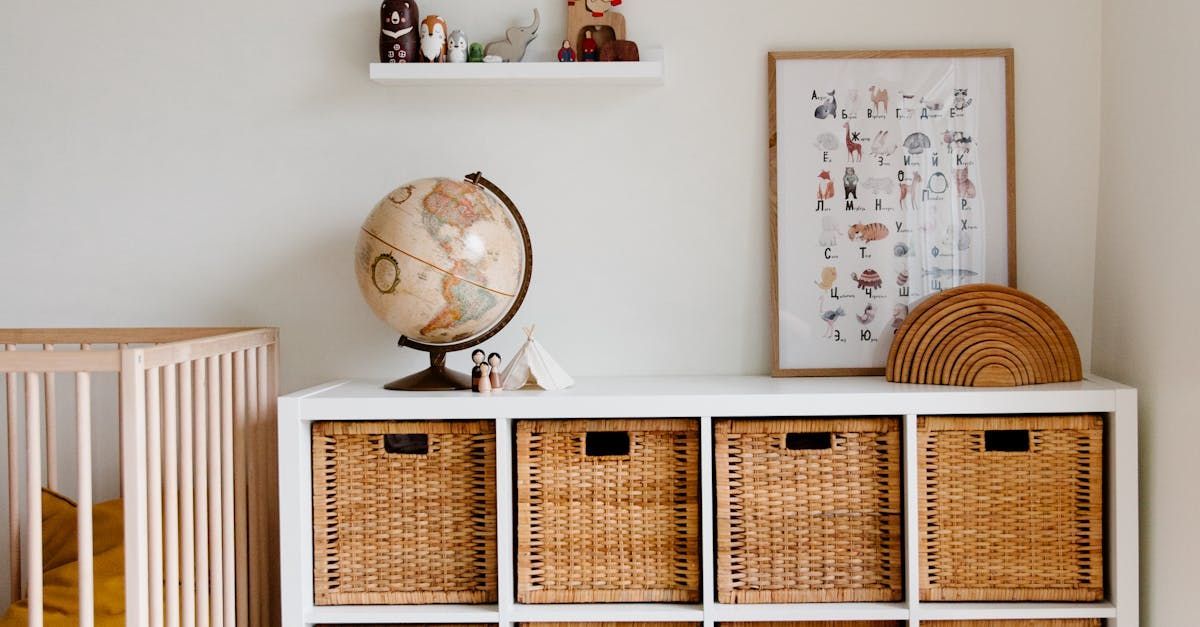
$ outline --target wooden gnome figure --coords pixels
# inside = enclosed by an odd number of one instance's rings
[[[491,353],[488,358],[487,362],[490,367],[490,383],[492,388],[497,391],[502,389],[500,379],[502,358],[499,353]]]
[[[419,10],[415,0],[384,0],[381,6],[381,26],[379,42],[380,63],[402,63],[419,61],[420,39],[416,28],[419,20]]]
[[[561,48],[558,54],[558,62],[573,62],[576,60],[574,51],[569,40],[564,40]]]
[[[433,63],[444,63],[447,59],[448,32],[446,22],[437,15],[429,15],[420,22],[420,44],[421,56],[425,61]]]
[[[580,60],[586,62],[593,62],[599,60],[599,52],[598,45],[594,37],[593,32],[589,30],[585,33],[585,37],[581,46],[580,55]]]
[[[472,370],[471,381],[471,388],[473,392],[480,392],[480,382],[483,376],[481,365],[484,363],[486,354],[483,350],[477,349],[472,352],[472,360],[474,365]]]

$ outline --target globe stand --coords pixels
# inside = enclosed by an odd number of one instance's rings
[[[469,375],[445,367],[446,352],[429,352],[430,367],[426,369],[384,385],[385,389],[393,391],[444,391],[471,390],[471,383]]]

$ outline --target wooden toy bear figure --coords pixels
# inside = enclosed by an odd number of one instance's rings
[[[420,45],[421,55],[425,61],[433,63],[443,63],[447,61],[447,54],[448,32],[446,22],[437,15],[429,15],[420,22]]]
[[[415,0],[384,0],[381,6],[381,28],[379,41],[380,63],[402,63],[419,61],[419,36],[416,29],[419,18],[419,10]]]

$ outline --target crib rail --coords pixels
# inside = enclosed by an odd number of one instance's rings
[[[275,453],[274,427],[278,353],[276,329],[191,328],[183,329],[0,329],[0,370],[6,384],[10,580],[12,597],[28,600],[30,625],[43,625],[40,487],[58,488],[57,407],[56,373],[75,373],[75,412],[81,626],[94,623],[94,566],[92,558],[92,374],[116,373],[120,436],[121,488],[124,504],[126,625],[253,627],[278,625],[277,563]],[[25,511],[20,514],[20,477],[25,477]],[[19,421],[23,408],[25,441],[19,442]]]

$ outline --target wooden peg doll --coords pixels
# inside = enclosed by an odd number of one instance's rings
[[[558,62],[575,62],[576,60],[574,51],[569,40],[564,40],[561,48],[558,53]]]
[[[594,62],[599,60],[599,52],[598,45],[591,30],[585,32],[585,38],[581,44],[580,57],[580,61],[589,62]]]
[[[500,380],[500,375],[502,359],[499,353],[492,352],[488,357],[487,361],[491,369],[490,379],[491,387],[496,391],[500,391],[502,388]]]
[[[492,391],[491,376],[491,365],[485,362],[479,365],[478,367],[481,373],[481,377],[479,380],[478,392],[483,393],[488,393]]]
[[[479,349],[472,351],[472,360],[474,365],[472,371],[472,384],[471,388],[473,392],[480,392],[480,381],[483,376],[481,366],[485,362],[486,353]]]

